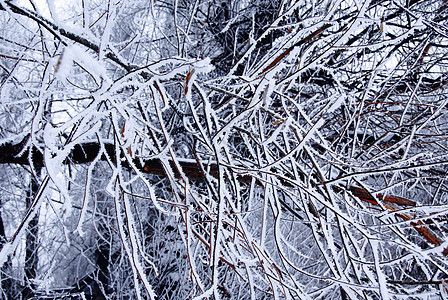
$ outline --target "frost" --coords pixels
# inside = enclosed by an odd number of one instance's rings
[[[384,299],[388,299],[390,298],[388,289],[387,288],[387,283],[386,278],[380,266],[378,250],[378,242],[376,241],[372,241],[371,239],[370,243],[372,250],[374,258],[374,262],[376,271],[378,278],[378,283],[380,291],[381,298]]]
[[[0,107],[1,219],[2,297],[34,298],[194,299],[210,298],[223,299],[297,299],[439,297],[447,272],[446,206],[447,140],[446,30],[439,6],[419,2],[404,7],[399,1],[385,2],[333,0],[315,1],[109,1],[47,2],[49,16],[44,6],[33,8],[33,2],[0,1],[3,16],[0,49]]]

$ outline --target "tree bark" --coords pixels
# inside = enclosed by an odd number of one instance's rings
[[[0,283],[0,290],[1,288],[0,297],[1,299],[5,298],[6,299],[13,299],[15,283],[10,275],[11,267],[11,259],[8,259],[4,266],[1,268]],[[0,247],[1,249],[7,240],[5,232],[4,224],[0,210]],[[1,208],[1,202],[0,205]]]
[[[30,222],[28,230],[26,234],[26,238],[25,265],[24,272],[25,270],[25,277],[24,279],[25,285],[22,291],[22,299],[31,299],[34,297],[34,293],[36,286],[35,281],[37,273],[38,263],[38,251],[39,243],[38,239],[39,221],[39,214],[38,212]],[[30,181],[30,186],[27,197],[26,202],[27,209],[29,208],[33,200],[34,196],[37,192],[39,188],[39,183],[37,179],[32,175]],[[36,176],[39,176],[41,168],[39,168],[35,171],[37,172]]]

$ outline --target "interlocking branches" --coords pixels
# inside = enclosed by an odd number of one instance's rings
[[[7,120],[14,120],[16,128],[5,131],[0,149],[0,163],[28,165],[32,175],[40,167],[64,203],[57,218],[76,218],[76,227],[67,229],[81,239],[91,226],[109,247],[100,252],[128,258],[115,273],[103,271],[112,264],[101,264],[102,277],[95,280],[103,296],[109,295],[108,282],[119,280],[122,273],[134,274],[128,283],[135,298],[154,297],[158,290],[168,297],[178,290],[179,297],[298,298],[379,298],[443,294],[447,278],[446,203],[447,128],[447,11],[442,2],[416,1],[314,1],[177,1],[158,3],[112,3],[91,12],[93,22],[87,23],[87,9],[82,9],[82,29],[76,31],[9,2],[1,2],[2,11],[15,23],[20,15],[47,33],[39,36],[29,31],[30,49],[41,42],[44,65],[37,64],[36,53],[25,53],[6,77],[3,94],[9,97],[2,104],[2,128],[7,128]],[[156,280],[164,275],[157,267],[180,259],[189,266],[188,283],[178,280],[168,288]],[[171,253],[162,238],[152,242],[156,227],[170,219],[168,234],[176,229],[183,247]],[[108,167],[106,192],[113,201],[99,205],[93,194],[94,171]],[[17,46],[9,43],[1,62],[18,56]],[[23,79],[28,68],[38,80]],[[164,249],[168,255],[158,255],[154,249]],[[83,187],[77,195],[71,186]],[[12,255],[13,247],[1,251]]]

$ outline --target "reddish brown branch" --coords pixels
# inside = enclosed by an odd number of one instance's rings
[[[400,218],[406,221],[410,221],[410,225],[428,242],[435,246],[439,246],[442,244],[443,240],[436,236],[421,220],[415,221],[411,221],[413,218],[405,214],[399,213],[394,214]],[[387,203],[394,204],[407,207],[415,207],[416,203],[413,201],[402,197],[394,196],[384,196],[381,194],[377,195],[378,200],[383,202],[386,208],[390,210],[395,211],[396,210]],[[363,201],[374,205],[379,206],[378,201],[366,190],[362,188],[358,187],[351,186],[349,189],[355,197]],[[445,248],[442,252],[443,256],[448,256],[448,248]]]
[[[395,196],[383,196],[383,194],[377,194],[377,199],[384,202],[391,203],[403,206],[407,206],[414,207],[417,205],[414,201],[401,197]],[[349,188],[353,195],[357,197],[361,200],[375,205],[379,205],[376,199],[368,192],[364,189],[359,187],[352,186]]]

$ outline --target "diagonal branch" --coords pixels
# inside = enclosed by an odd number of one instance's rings
[[[61,38],[64,37],[74,42],[82,45],[92,50],[97,53],[100,51],[100,47],[93,42],[79,35],[65,29],[59,26],[35,12],[32,11],[25,8],[20,7],[9,1],[0,2],[0,11],[3,10],[11,12],[25,17],[30,19],[34,21],[43,27],[64,44],[66,45],[66,42]],[[125,69],[126,71],[130,72],[138,68],[131,65],[124,61],[111,51],[107,51],[105,57],[109,59]]]

